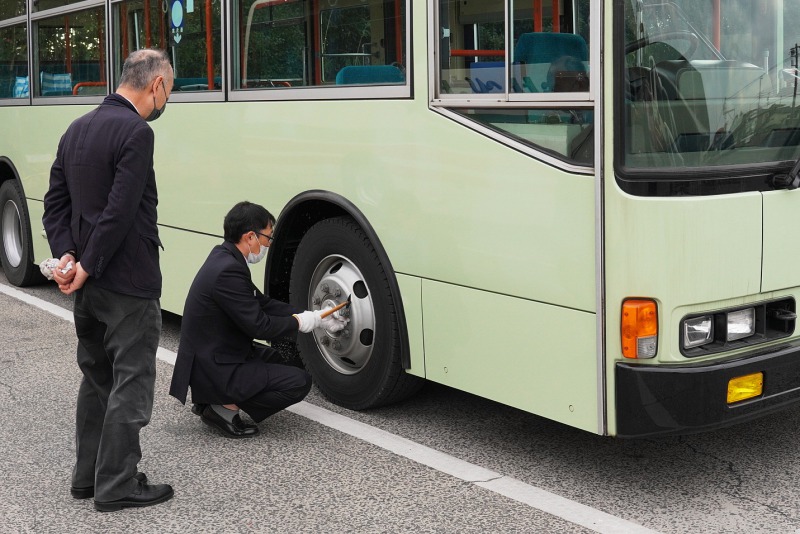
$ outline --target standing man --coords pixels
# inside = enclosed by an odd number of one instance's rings
[[[53,256],[61,259],[54,276],[63,294],[74,294],[74,318],[78,340],[77,361],[83,375],[78,395],[76,415],[76,462],[72,474],[71,495],[77,499],[95,497],[95,510],[107,512],[127,507],[143,507],[163,502],[173,497],[173,489],[167,484],[149,485],[146,476],[136,470],[141,457],[139,433],[151,418],[155,380],[155,357],[161,329],[160,298],[162,281],[159,264],[156,184],[153,166],[154,134],[148,123],[162,115],[173,86],[173,71],[165,52],[148,48],[131,53],[124,64],[118,92],[107,97],[99,107],[74,121],[61,139],[51,171],[49,190],[45,196],[43,221]]]
[[[292,366],[270,363],[279,357],[274,348],[253,343],[254,339],[273,340],[320,328],[335,332],[344,328],[348,320],[335,314],[322,319],[322,310],[301,312],[290,305],[266,296],[253,284],[248,266],[263,259],[273,238],[274,217],[262,206],[248,202],[240,202],[231,209],[224,219],[224,242],[213,249],[194,279],[185,303],[179,348],[169,393],[185,404],[188,387],[192,387],[193,412],[201,417],[203,422],[221,431],[227,438],[250,438],[258,433],[258,426],[243,423],[239,415],[240,406],[257,423],[304,398],[311,389],[311,376],[303,370]]]

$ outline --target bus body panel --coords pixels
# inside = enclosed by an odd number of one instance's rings
[[[630,197],[618,189],[612,176],[606,180],[605,209],[606,370],[609,434],[617,435],[615,414],[626,408],[618,404],[615,366],[619,362],[632,362],[622,357],[620,329],[621,306],[624,299],[632,297],[656,299],[659,325],[657,354],[654,359],[633,361],[645,365],[662,363],[696,365],[704,358],[689,360],[680,353],[679,322],[687,314],[711,311],[766,299],[767,295],[761,294],[761,255],[762,204],[760,192],[704,197]]]
[[[800,284],[800,241],[796,234],[796,220],[800,203],[800,189],[791,191],[775,191],[763,193],[764,215],[763,219],[764,229],[762,289],[764,292],[793,287]]]
[[[541,165],[531,172],[531,157],[512,151],[427,109],[422,101],[401,103],[361,102],[234,103],[226,105],[178,104],[170,107],[170,113],[153,126],[156,131],[156,167],[159,191],[159,223],[214,234],[220,233],[221,218],[230,206],[244,198],[265,204],[275,215],[300,191],[319,189],[332,191],[351,201],[364,214],[380,238],[396,272],[423,277],[587,311],[595,311],[594,238],[594,185],[591,177],[572,175]],[[214,124],[217,131],[238,132],[234,137],[207,132],[197,121],[197,106],[203,106],[203,123]],[[188,147],[184,152],[164,148],[183,144]],[[202,191],[202,195],[186,195],[186,189]],[[435,139],[447,138],[451,141],[442,147]],[[568,279],[570,284],[552,282]]]
[[[553,306],[423,279],[422,292],[425,308],[425,359],[428,379],[522,409],[544,417],[592,432],[598,433],[597,407],[599,382],[596,371],[595,314]]]

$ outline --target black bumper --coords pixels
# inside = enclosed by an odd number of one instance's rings
[[[616,396],[617,436],[622,437],[641,437],[672,434],[684,434],[710,430],[743,422],[787,407],[800,401],[800,343],[791,343],[749,354],[738,359],[696,365],[658,366],[621,362],[616,365]],[[731,405],[725,403],[729,379],[760,371],[764,373],[763,395]]]

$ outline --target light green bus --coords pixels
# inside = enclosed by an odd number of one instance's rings
[[[800,399],[800,336],[796,331],[797,298],[800,294],[800,241],[792,232],[800,206],[800,114],[797,109],[799,0],[610,0],[228,0],[2,0],[0,6],[0,257],[7,279],[18,286],[39,282],[37,263],[50,255],[42,227],[43,200],[59,137],[71,121],[94,107],[116,86],[125,56],[139,47],[165,47],[172,59],[177,81],[165,116],[154,123],[164,286],[162,308],[180,314],[192,277],[221,236],[223,214],[240,199],[259,202],[280,216],[267,262],[253,273],[272,297],[315,309],[351,299],[349,327],[341,334],[318,330],[297,340],[299,353],[321,391],[338,405],[359,410],[402,400],[431,380],[597,434],[625,437],[694,432],[745,422],[791,405]]]

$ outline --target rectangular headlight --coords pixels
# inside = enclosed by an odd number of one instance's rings
[[[755,331],[755,308],[749,308],[727,313],[727,341],[732,341],[748,337],[754,335]]]
[[[685,320],[683,324],[683,347],[687,349],[704,345],[713,342],[713,324],[714,326],[713,316],[708,315]]]

